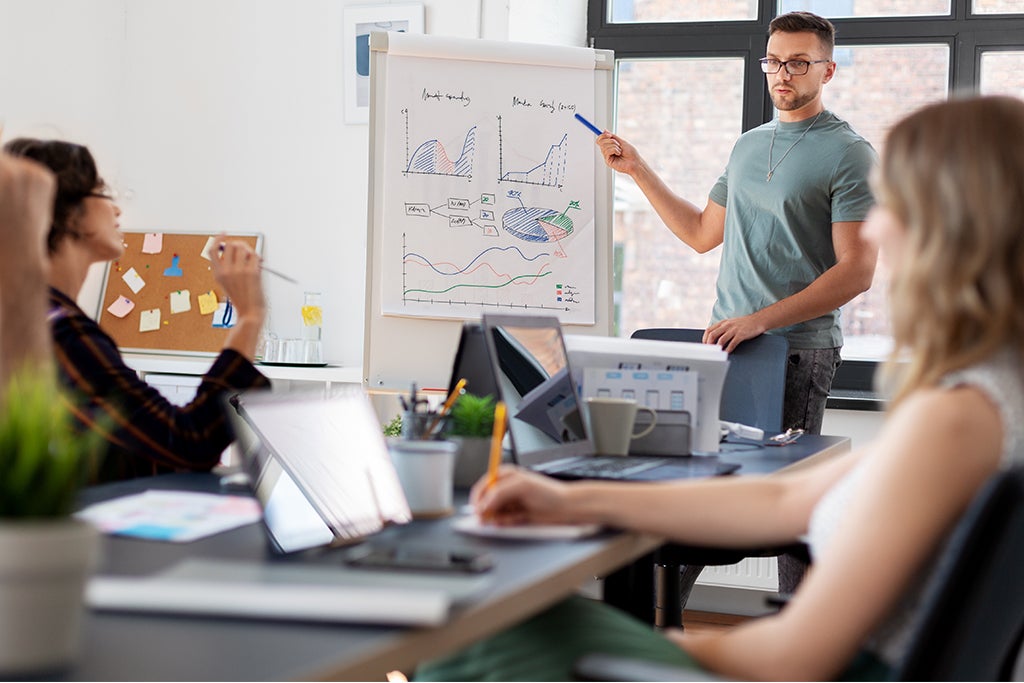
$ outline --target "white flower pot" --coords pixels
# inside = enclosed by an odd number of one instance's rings
[[[0,520],[0,673],[6,675],[54,669],[72,662],[77,651],[82,613],[85,581],[95,565],[98,556],[99,534],[91,524],[70,518],[56,520]]]

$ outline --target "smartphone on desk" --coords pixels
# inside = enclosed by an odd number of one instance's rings
[[[486,553],[462,550],[416,546],[378,546],[357,547],[347,552],[345,562],[350,566],[364,568],[386,568],[464,573],[481,573],[490,570],[494,565],[493,559]]]

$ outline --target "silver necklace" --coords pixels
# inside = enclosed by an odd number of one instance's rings
[[[770,182],[773,176],[775,171],[793,149],[803,138],[815,124],[825,110],[822,110],[814,119],[810,125],[805,129],[793,144],[789,147],[776,164],[772,165],[772,156],[776,132],[778,124],[772,130],[772,135],[769,148],[768,159],[768,164],[769,170],[766,177],[766,182]]]

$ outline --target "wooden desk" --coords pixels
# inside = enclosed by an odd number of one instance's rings
[[[450,518],[389,528],[374,538],[384,542],[408,540],[463,549],[486,550],[498,561],[488,576],[492,584],[485,596],[453,607],[451,621],[438,628],[412,628],[279,622],[252,620],[90,612],[85,616],[81,653],[73,667],[58,674],[60,680],[146,681],[151,680],[383,680],[386,672],[397,669],[410,674],[418,662],[450,653],[536,614],[574,592],[582,583],[606,575],[661,546],[660,538],[641,534],[610,532],[582,541],[534,543],[488,541],[453,532]],[[184,545],[105,536],[101,573],[136,575],[159,571],[187,557],[269,561],[262,525],[252,525]],[[806,437],[792,446],[755,451],[745,450],[722,454],[723,459],[744,463],[740,473],[768,473],[848,449],[849,440],[836,437]],[[177,474],[96,487],[86,492],[84,504],[153,488],[216,491],[218,480],[214,475]],[[336,564],[342,572],[341,551],[329,551],[307,559],[312,562]]]
[[[406,539],[458,548],[485,550],[496,558],[496,566],[489,574],[491,585],[486,597],[453,607],[451,621],[439,628],[409,628],[276,622],[252,620],[91,612],[86,615],[81,653],[73,667],[60,675],[63,680],[383,680],[386,672],[397,669],[410,674],[418,661],[449,653],[522,620],[563,599],[588,580],[607,573],[659,546],[659,538],[638,534],[610,532],[582,541],[537,543],[497,542],[460,535],[450,529],[450,518],[389,528],[374,538],[385,542]],[[253,525],[184,545],[105,536],[102,573],[141,574],[160,570],[186,557],[258,560],[267,557],[261,525]],[[217,479],[214,475],[178,474],[98,487],[89,491],[84,502],[89,503],[150,488],[215,491]],[[334,563],[344,572],[340,551],[329,551],[310,561]]]

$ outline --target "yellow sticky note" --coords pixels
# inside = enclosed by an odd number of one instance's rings
[[[170,292],[170,313],[175,314],[190,311],[191,307],[190,290],[185,289]]]
[[[207,315],[212,313],[217,310],[218,302],[215,292],[212,289],[209,293],[201,294],[197,297],[200,313],[203,315]]]

